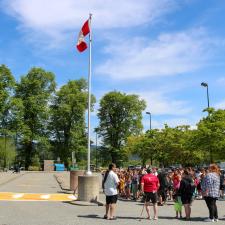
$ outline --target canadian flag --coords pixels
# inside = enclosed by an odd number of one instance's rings
[[[78,51],[81,52],[85,51],[87,49],[87,45],[84,38],[86,35],[90,33],[89,22],[89,18],[83,25],[81,30],[80,30],[78,38],[77,47]]]

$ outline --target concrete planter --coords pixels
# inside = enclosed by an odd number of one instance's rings
[[[70,189],[74,191],[75,191],[76,194],[78,191],[78,176],[83,175],[84,175],[85,171],[86,170],[77,170],[75,171],[70,171]]]

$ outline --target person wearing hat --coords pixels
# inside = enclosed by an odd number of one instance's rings
[[[160,185],[157,176],[153,175],[151,168],[148,168],[147,170],[147,174],[142,177],[141,184],[141,189],[143,193],[144,191],[145,197],[145,203],[146,211],[148,216],[147,219],[151,219],[150,212],[150,200],[153,204],[154,216],[154,220],[156,220],[158,219],[157,212],[157,192],[159,188]]]

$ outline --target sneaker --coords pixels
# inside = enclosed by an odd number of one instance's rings
[[[213,219],[208,218],[203,221],[205,222],[214,222],[214,219]]]
[[[214,219],[215,222],[219,222],[219,219]]]

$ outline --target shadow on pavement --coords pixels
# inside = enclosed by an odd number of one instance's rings
[[[160,216],[157,218],[162,219],[175,220],[186,221],[186,219],[184,218],[178,219],[174,217],[166,216]],[[189,221],[198,222],[196,221],[200,222],[204,222],[204,219],[206,218],[198,217],[191,217],[191,219],[187,221]]]
[[[103,217],[98,216],[100,215],[93,214],[89,214],[91,215],[79,215],[76,217],[83,218],[87,218],[94,219],[92,218],[97,219],[103,219]]]
[[[71,194],[75,193],[69,189],[64,189],[60,191],[57,191],[57,193]]]
[[[90,215],[79,215],[76,217],[83,218],[87,218],[94,219],[92,218],[99,219],[103,219],[105,218],[98,216],[100,215],[92,214]],[[130,219],[134,220],[139,219],[139,217],[125,216],[116,216],[117,219],[127,219],[125,220]]]
[[[127,202],[139,202],[132,199],[118,198],[118,201]]]

